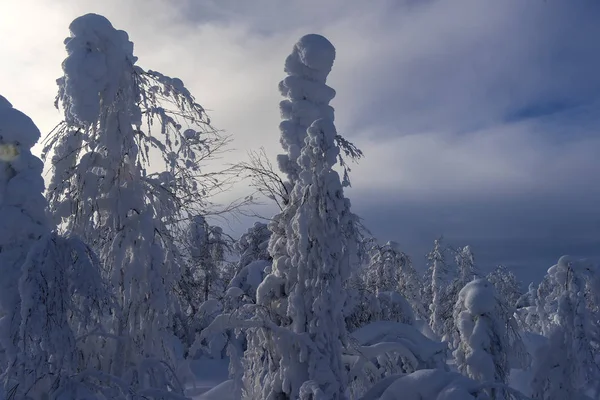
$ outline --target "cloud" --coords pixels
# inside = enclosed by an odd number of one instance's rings
[[[383,240],[401,238],[420,255],[434,237],[442,233],[463,243],[479,243],[490,264],[499,260],[499,246],[516,257],[541,259],[550,252],[543,244],[567,243],[576,252],[592,255],[588,245],[598,232],[591,228],[600,219],[594,199],[598,199],[597,186],[600,118],[596,116],[600,105],[600,57],[594,39],[600,35],[600,3],[592,1],[568,2],[510,0],[491,2],[472,0],[439,0],[366,2],[357,0],[316,1],[162,0],[53,1],[26,0],[0,3],[0,24],[2,68],[0,87],[14,105],[32,116],[43,131],[48,131],[60,118],[52,106],[64,51],[62,42],[72,19],[89,11],[106,15],[116,28],[128,31],[141,66],[180,77],[210,112],[215,126],[232,134],[234,150],[225,161],[240,159],[246,151],[264,146],[273,157],[278,153],[278,81],[283,78],[283,62],[296,39],[309,32],[325,34],[337,47],[337,58],[328,83],[339,93],[333,102],[338,130],[364,150],[367,158],[352,169],[353,187],[349,192],[356,210]],[[545,234],[551,221],[565,221],[561,235],[550,238]]]

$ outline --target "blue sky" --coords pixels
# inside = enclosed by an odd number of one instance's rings
[[[562,254],[596,258],[600,257],[600,192],[598,188],[600,140],[600,53],[596,38],[600,37],[600,2],[593,0],[566,1],[550,0],[425,0],[415,1],[303,0],[287,1],[265,0],[132,0],[124,1],[26,0],[0,3],[0,36],[12,39],[0,42],[1,66],[0,89],[15,106],[30,114],[44,132],[60,119],[52,106],[64,51],[62,43],[70,20],[86,12],[97,12],[109,18],[118,29],[128,30],[141,66],[181,78],[211,112],[214,125],[234,135],[232,160],[262,146],[274,157],[278,152],[278,81],[283,78],[283,63],[294,42],[305,33],[319,33],[328,37],[337,48],[337,58],[328,83],[339,93],[333,102],[338,130],[362,148],[367,158],[353,168],[353,188],[347,192],[356,211],[379,239],[399,241],[418,263],[435,237],[443,234],[452,245],[471,244],[483,269],[501,262],[512,265],[523,279],[534,279]],[[244,227],[232,225],[240,233]]]

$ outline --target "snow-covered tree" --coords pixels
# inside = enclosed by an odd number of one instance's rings
[[[522,294],[516,302],[516,311],[515,316],[522,330],[532,332],[538,334],[542,334],[542,327],[540,321],[540,316],[537,308],[542,306],[539,303],[537,286],[532,282],[531,282],[526,293]]]
[[[534,378],[532,382],[533,397],[537,399],[554,400],[574,397],[593,387],[600,377],[600,368],[597,362],[596,357],[598,346],[598,337],[594,329],[586,303],[585,290],[586,275],[590,274],[590,269],[586,263],[574,260],[567,256],[562,256],[557,264],[548,270],[548,282],[556,289],[548,295],[557,303],[555,315],[549,315],[551,321],[546,325],[550,339],[547,345],[541,349],[535,362]]]
[[[108,315],[112,300],[101,278],[99,262],[89,247],[75,238],[63,238],[54,233],[48,233],[33,245],[23,265],[19,285],[21,301],[21,325],[15,340],[18,344],[18,351],[5,376],[7,385],[17,396],[43,398],[43,394],[54,394],[61,393],[74,395],[78,387],[86,387],[90,382],[78,375],[86,370],[101,369],[98,358],[98,322]]]
[[[271,257],[268,252],[268,244],[271,234],[267,224],[256,222],[252,227],[247,230],[234,245],[234,250],[236,250],[240,257],[237,268],[238,272],[252,262],[259,260],[271,261]]]
[[[431,303],[429,307],[430,311],[430,325],[434,332],[441,336],[444,334],[444,320],[443,315],[445,296],[447,285],[446,281],[447,279],[448,270],[442,245],[442,238],[434,240],[434,249],[428,254],[427,258],[429,262],[429,268],[431,272]]]
[[[403,253],[397,252],[391,241],[382,246],[376,244],[371,250],[371,259],[365,275],[366,285],[372,292],[376,293],[380,291],[389,291],[394,290],[398,287],[399,281],[399,271],[402,265],[407,262],[406,257]]]
[[[288,242],[285,254],[275,252],[272,273],[266,277],[258,290],[258,303],[271,308],[275,307],[275,312],[280,312],[279,323],[300,337],[307,335],[311,345],[274,341],[275,351],[280,358],[280,369],[275,376],[265,379],[262,397],[266,398],[280,393],[288,398],[314,398],[343,399],[346,382],[341,359],[343,343],[347,340],[343,309],[345,299],[343,284],[351,273],[350,258],[355,239],[350,236],[353,221],[349,201],[344,198],[342,186],[338,174],[332,168],[335,164],[339,150],[335,143],[335,128],[331,120],[321,119],[314,122],[308,131],[306,145],[298,161],[301,168],[299,178],[290,197],[290,203],[297,206],[284,209],[284,213],[292,211],[291,222],[286,231]],[[274,290],[282,290],[287,295],[278,298]]]
[[[487,280],[494,285],[496,291],[511,307],[515,307],[523,294],[519,282],[513,272],[509,270],[503,265],[499,265],[490,273],[486,277]]]
[[[389,241],[384,245],[374,245],[371,251],[371,257],[370,264],[366,271],[366,285],[369,290],[376,293],[382,291],[396,291],[407,300],[416,314],[422,318],[426,317],[424,306],[420,299],[421,287],[416,271],[413,266],[410,257],[401,251],[397,243]]]
[[[173,316],[177,309],[175,287],[180,275],[179,267],[181,263],[172,234],[180,222],[206,206],[205,193],[215,186],[214,179],[201,176],[200,163],[212,155],[225,141],[211,127],[203,109],[179,80],[137,67],[132,44],[124,31],[116,30],[106,18],[95,14],[88,14],[74,20],[70,26],[71,36],[64,41],[68,55],[62,64],[64,75],[58,80],[59,92],[57,102],[64,110],[65,120],[51,136],[43,154],[52,150],[53,173],[48,193],[51,212],[65,230],[79,235],[97,251],[106,277],[114,289],[117,306],[112,320],[107,322],[108,328],[116,339],[103,348],[114,353],[108,372],[119,377],[124,377],[128,369],[153,356],[167,362],[172,359],[171,335]],[[152,173],[148,169],[150,156],[152,161]]]
[[[0,269],[2,276],[0,283],[0,311],[2,318],[2,328],[3,332],[0,336],[0,343],[5,352],[5,357],[12,359],[16,350],[14,340],[20,325],[20,300],[18,283],[21,275],[21,268],[32,245],[40,238],[48,232],[48,224],[45,213],[46,202],[43,196],[44,186],[42,175],[43,165],[40,159],[31,154],[31,149],[40,137],[40,132],[31,119],[13,107],[4,97],[0,96],[0,222]]]
[[[475,258],[470,246],[464,246],[456,251],[455,257],[455,261],[457,266],[458,271],[458,275],[456,284],[460,289],[477,277],[479,275],[476,269],[475,264]]]
[[[269,244],[269,252],[273,258],[272,270],[257,289],[257,304],[269,311],[268,318],[280,334],[261,329],[248,335],[248,349],[245,356],[246,370],[244,379],[247,397],[271,399],[339,399],[343,398],[346,385],[342,362],[342,346],[347,338],[343,310],[345,300],[344,283],[351,273],[351,256],[356,253],[356,218],[350,211],[350,204],[343,194],[343,184],[333,168],[341,156],[340,152],[357,151],[338,135],[333,124],[333,109],[327,104],[336,93],[324,83],[333,63],[336,50],[327,39],[318,35],[308,35],[301,38],[286,61],[287,78],[280,84],[281,93],[287,97],[280,105],[284,120],[280,126],[282,135],[281,142],[287,154],[279,157],[280,169],[287,175],[292,187],[288,204],[284,209],[269,225],[272,235]]]
[[[460,291],[454,312],[454,320],[460,336],[454,355],[458,369],[468,377],[481,382],[492,382],[507,383],[508,375],[510,371],[511,354],[514,348],[514,340],[511,344],[509,329],[514,329],[515,323],[511,312],[504,307],[502,300],[497,298],[493,285],[485,280],[479,278],[469,283]],[[490,389],[490,396],[494,399],[505,399],[506,395],[503,390]]]

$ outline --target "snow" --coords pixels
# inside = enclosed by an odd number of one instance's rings
[[[459,295],[459,301],[463,302],[464,305],[471,314],[476,315],[484,314],[493,312],[496,306],[495,292],[492,284],[485,280],[476,280],[467,284],[461,291]]]
[[[194,400],[237,400],[234,396],[234,380],[228,380],[215,386],[211,389],[204,393],[198,396],[193,397]]]
[[[378,400],[469,400],[478,398],[474,395],[478,390],[478,384],[475,382],[457,373],[442,371],[444,370],[430,370],[424,369],[396,379],[384,392]]]

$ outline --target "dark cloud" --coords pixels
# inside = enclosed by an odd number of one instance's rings
[[[384,203],[366,195],[358,196],[354,201],[354,210],[363,217],[366,224],[380,240],[397,240],[414,259],[417,265],[424,267],[426,254],[432,246],[433,239],[443,235],[447,244],[452,246],[471,245],[475,253],[479,267],[485,271],[491,270],[495,265],[502,264],[512,267],[524,282],[539,281],[544,271],[554,264],[560,256],[567,254],[578,257],[600,261],[600,213],[595,206],[600,200],[599,195],[582,197],[573,192],[571,196],[541,197],[534,194],[500,198],[479,198],[467,197],[450,202],[426,200],[418,202],[404,201],[400,199],[388,198]]]

